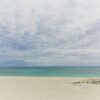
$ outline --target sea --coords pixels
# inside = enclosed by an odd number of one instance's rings
[[[18,67],[4,68],[0,68],[0,75],[3,76],[30,76],[34,77],[32,76],[43,77],[100,77],[100,66],[68,66],[62,67],[63,66],[59,67]]]

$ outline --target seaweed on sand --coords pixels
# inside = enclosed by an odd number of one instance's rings
[[[85,84],[89,84],[100,85],[100,79],[87,79],[89,80],[85,80],[73,82],[73,85],[78,85]]]

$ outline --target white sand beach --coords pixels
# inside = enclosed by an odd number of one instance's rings
[[[100,79],[98,78],[71,78],[53,77],[0,77],[0,100],[100,100],[100,83],[99,85]],[[94,81],[91,81],[92,80]]]

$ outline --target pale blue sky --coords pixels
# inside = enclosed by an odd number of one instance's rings
[[[72,65],[79,66],[100,65],[100,0],[0,0],[0,67],[16,67],[45,66],[74,66]]]

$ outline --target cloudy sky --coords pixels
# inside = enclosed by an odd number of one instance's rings
[[[100,65],[100,0],[0,0],[0,67],[17,67],[44,66],[93,66]]]

